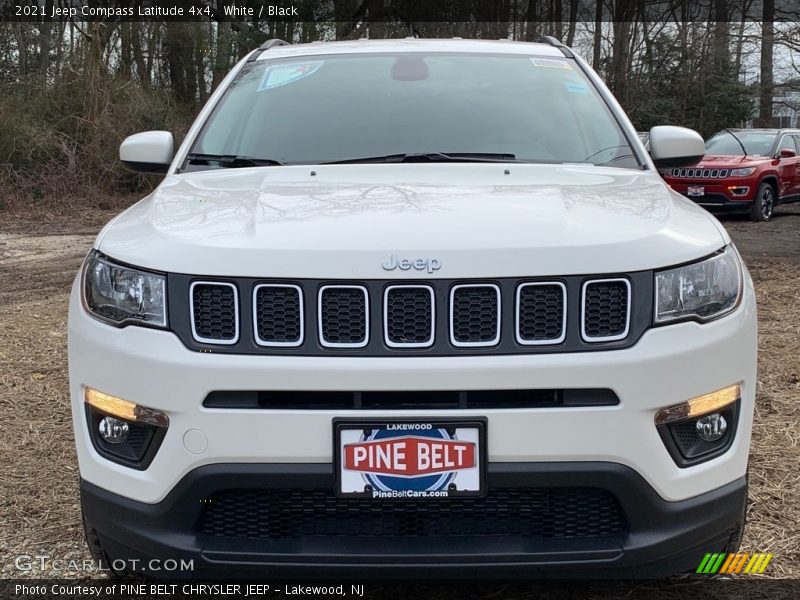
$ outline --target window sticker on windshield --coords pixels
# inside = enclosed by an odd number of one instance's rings
[[[259,92],[298,81],[313,74],[321,67],[324,61],[314,61],[310,62],[300,62],[275,65],[267,68],[257,90]]]
[[[538,67],[551,68],[567,70],[572,70],[572,68],[566,60],[554,59],[535,58],[531,58],[531,62]]]
[[[583,82],[579,81],[564,81],[564,85],[568,93],[572,93],[586,95],[589,93],[587,85]]]

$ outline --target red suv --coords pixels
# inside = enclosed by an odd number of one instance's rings
[[[800,129],[727,129],[717,133],[706,142],[706,155],[695,167],[667,169],[661,173],[670,186],[706,208],[734,211],[749,211],[752,219],[758,221],[766,221],[772,216],[775,206],[780,203],[800,201]]]

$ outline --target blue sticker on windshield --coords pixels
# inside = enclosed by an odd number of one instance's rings
[[[581,94],[585,95],[589,93],[587,85],[583,82],[577,81],[565,81],[564,84],[567,91],[571,93]]]
[[[287,63],[271,66],[267,68],[257,90],[259,92],[298,81],[313,74],[321,67],[324,61],[312,61],[310,62],[299,62]]]

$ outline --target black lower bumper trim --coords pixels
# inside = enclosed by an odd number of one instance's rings
[[[703,196],[686,196],[691,200],[709,210],[714,210],[734,212],[743,211],[749,211],[752,207],[754,202],[752,199],[746,200],[733,200],[721,194],[710,194]]]
[[[240,577],[293,576],[397,578],[411,571],[424,578],[460,577],[495,578],[517,577],[536,578],[590,577],[637,578],[661,577],[696,568],[705,553],[723,551],[742,514],[746,496],[746,481],[744,477],[718,489],[681,502],[665,502],[640,475],[628,467],[614,463],[588,462],[580,463],[489,463],[488,488],[599,488],[613,495],[618,501],[627,526],[617,535],[571,539],[530,539],[492,536],[384,537],[301,536],[281,541],[208,537],[199,527],[209,499],[222,490],[306,489],[332,490],[333,476],[331,464],[224,464],[203,466],[187,474],[164,500],[156,504],[140,503],[109,492],[84,480],[81,485],[82,506],[87,524],[94,529],[108,560],[135,560],[144,565],[152,558],[192,560],[193,570],[183,573],[152,573],[172,577]]]

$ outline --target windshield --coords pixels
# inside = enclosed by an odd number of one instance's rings
[[[739,139],[744,146],[748,155],[768,156],[774,142],[776,133],[753,131],[734,131],[735,136]],[[711,137],[705,144],[706,154],[727,155],[743,155],[741,146],[730,132],[722,131]]]
[[[638,169],[639,165],[607,106],[573,60],[510,55],[426,53],[380,53],[265,60],[248,63],[218,103],[190,151],[198,168],[213,166],[253,166],[261,164],[313,164],[382,157],[426,156],[425,160],[489,160],[547,162],[580,162]],[[208,156],[225,156],[227,163],[209,161]]]

